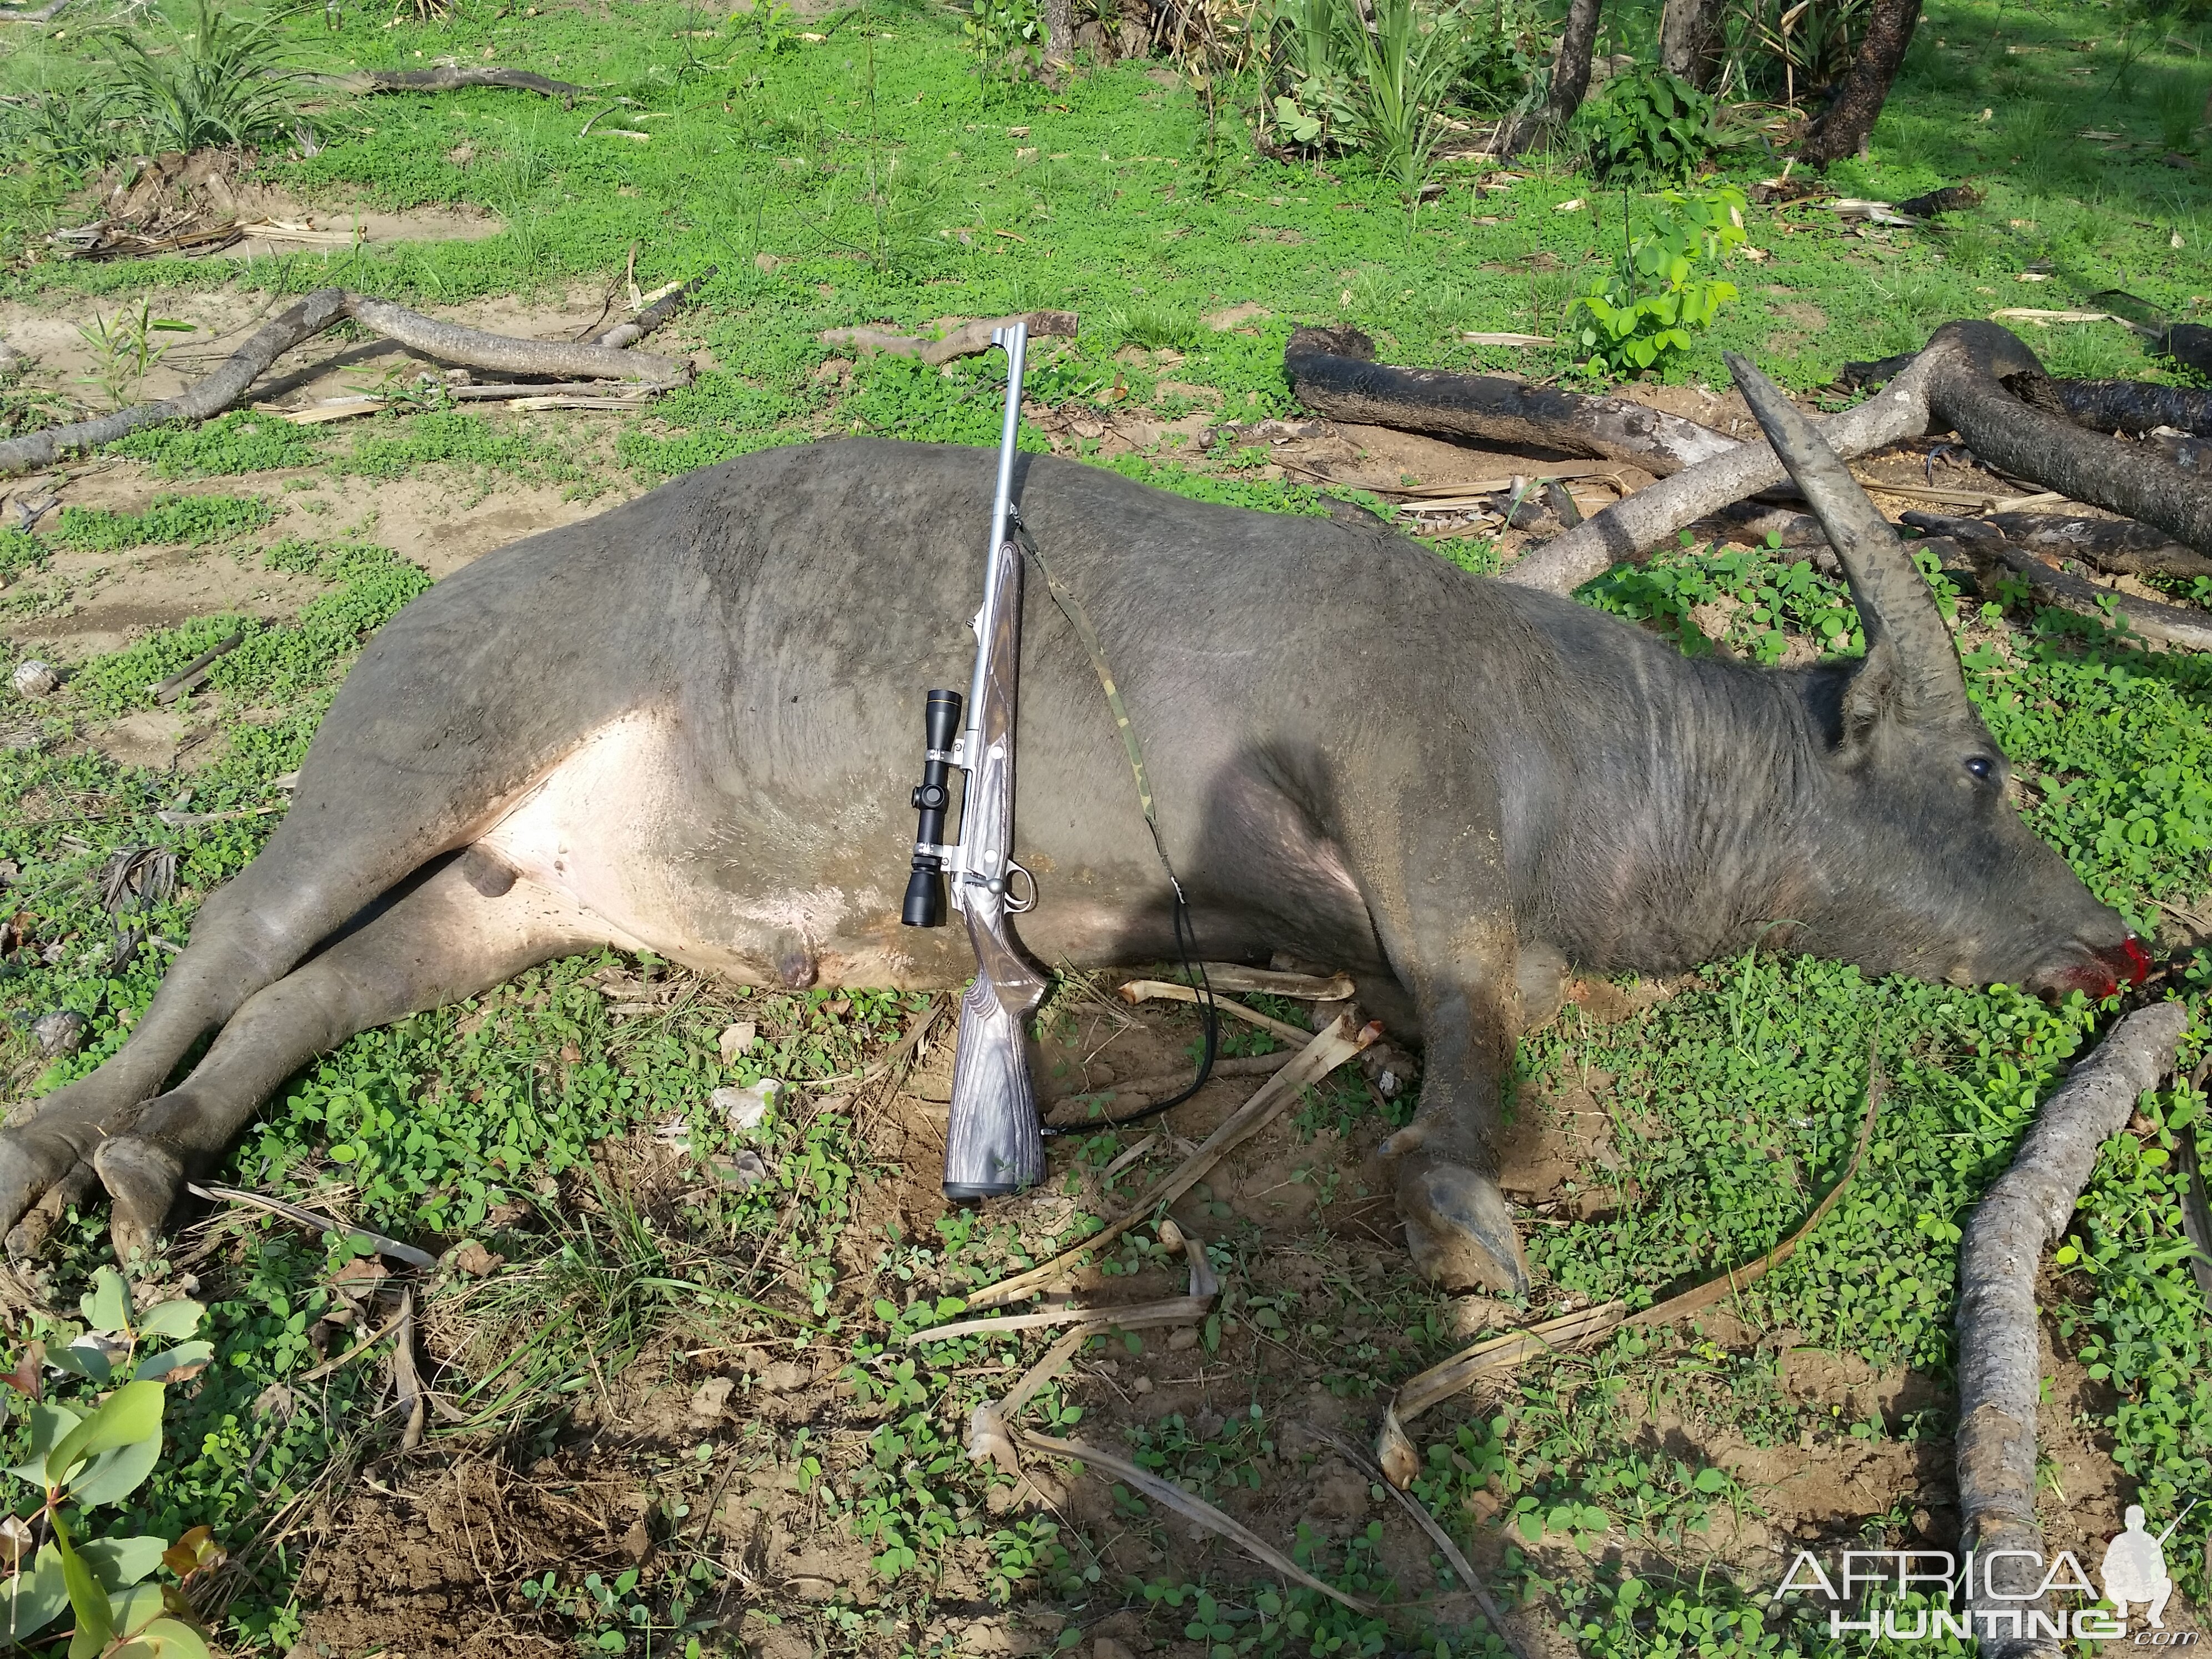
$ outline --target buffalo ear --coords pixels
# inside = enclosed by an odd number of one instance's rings
[[[1906,686],[1893,648],[1886,641],[1874,646],[1845,682],[1840,701],[1838,747],[1847,757],[1863,754],[1872,745],[1879,728],[1887,721],[1902,718]]]

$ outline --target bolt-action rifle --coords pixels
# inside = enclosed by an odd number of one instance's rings
[[[952,904],[964,918],[978,968],[961,1006],[945,1155],[945,1192],[955,1200],[1002,1195],[1034,1185],[1045,1173],[1042,1130],[1024,1048],[1024,1024],[1042,1000],[1046,981],[1015,937],[1009,919],[1034,907],[1035,879],[1013,860],[1014,741],[1022,592],[1022,552],[1009,533],[1012,475],[1028,326],[1023,319],[992,331],[1007,356],[1008,380],[981,607],[973,621],[978,647],[962,726],[963,698],[957,690],[930,690],[925,705],[926,757],[922,781],[911,795],[920,819],[901,920],[913,927],[943,926],[948,881]],[[955,769],[966,774],[957,842],[944,840]],[[1018,897],[1012,888],[1016,876],[1026,890]]]

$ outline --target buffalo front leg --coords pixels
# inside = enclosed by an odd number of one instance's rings
[[[1382,1152],[1396,1162],[1396,1194],[1411,1255],[1425,1275],[1443,1288],[1518,1296],[1529,1287],[1525,1257],[1498,1177],[1498,1156],[1493,1139],[1518,1024],[1517,999],[1498,992],[1513,981],[1510,963],[1462,963],[1462,969],[1417,991],[1425,1048],[1420,1103],[1413,1122],[1386,1140]]]
[[[1440,1286],[1518,1295],[1528,1286],[1525,1259],[1498,1182],[1495,1137],[1504,1085],[1522,1025],[1522,994],[1513,922],[1503,904],[1508,886],[1492,792],[1450,758],[1416,752],[1375,756],[1377,777],[1356,794],[1378,805],[1376,821],[1346,833],[1372,924],[1395,977],[1412,994],[1425,1049],[1420,1103],[1414,1121],[1386,1140],[1382,1152],[1395,1162],[1396,1194],[1411,1254],[1424,1273]],[[1436,780],[1442,786],[1416,795],[1402,789],[1407,776]]]
[[[377,914],[242,1003],[193,1073],[176,1088],[143,1101],[64,1103],[58,1096],[28,1122],[0,1133],[0,1212],[9,1221],[27,1211],[47,1220],[100,1185],[112,1199],[112,1235],[118,1258],[126,1263],[154,1243],[185,1182],[215,1165],[250,1116],[299,1066],[361,1031],[478,993],[538,963],[608,939],[607,933],[564,897],[534,885],[484,880],[465,854],[405,890]],[[9,1237],[11,1255],[35,1246],[40,1230],[19,1225]]]

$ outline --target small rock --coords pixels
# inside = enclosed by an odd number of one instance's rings
[[[793,1391],[807,1385],[812,1379],[811,1369],[790,1361],[778,1361],[763,1367],[757,1374],[759,1386],[764,1392],[779,1393]]]
[[[283,1421],[289,1421],[297,1408],[297,1401],[293,1392],[283,1383],[270,1383],[254,1398],[252,1411],[257,1417],[274,1417]]]
[[[580,1048],[577,1044],[570,1043],[562,1046],[559,1052],[559,1058],[565,1064],[573,1065],[580,1062],[583,1057]]]
[[[86,1017],[75,1010],[60,1010],[47,1014],[33,1024],[32,1031],[43,1055],[49,1058],[76,1052],[82,1047],[88,1026]]]
[[[745,1190],[769,1179],[770,1171],[760,1155],[750,1149],[744,1149],[729,1158],[714,1159],[711,1166],[718,1177],[726,1183]]]
[[[758,1128],[779,1103],[786,1086],[775,1079],[764,1079],[747,1087],[727,1085],[714,1090],[709,1097],[711,1105],[722,1115],[731,1128],[744,1133]]]
[[[718,1038],[718,1048],[724,1065],[732,1065],[738,1057],[746,1052],[752,1047],[757,1034],[756,1022],[746,1020],[732,1023],[723,1029]]]
[[[990,1488],[986,1496],[986,1511],[994,1516],[1002,1515],[1014,1507],[1018,1500],[1015,1486],[1000,1484]]]
[[[772,273],[785,261],[772,254],[762,250],[755,254],[753,262],[757,269],[764,273]]]
[[[1133,1382],[1133,1391],[1139,1395],[1150,1394],[1153,1389],[1153,1384],[1150,1377],[1139,1375]]]
[[[478,1241],[465,1241],[453,1250],[452,1259],[453,1266],[465,1273],[477,1277],[487,1276],[504,1263],[505,1258],[490,1251]]]
[[[21,372],[28,364],[31,360],[28,355],[19,349],[4,342],[0,342],[0,379],[9,378]]]
[[[60,677],[52,666],[40,659],[30,659],[19,665],[12,674],[12,684],[17,694],[27,697],[41,697],[50,695],[60,685]]]
[[[1091,1659],[1135,1659],[1135,1656],[1130,1647],[1118,1640],[1107,1638],[1099,1638],[1091,1644]]]
[[[726,1376],[717,1376],[703,1382],[690,1399],[689,1409],[694,1418],[705,1421],[717,1420],[723,1413],[734,1385],[732,1379]]]
[[[1183,1326],[1173,1328],[1168,1335],[1166,1346],[1169,1352],[1183,1352],[1196,1346],[1200,1340],[1200,1332],[1196,1327]]]
[[[650,1553],[652,1545],[651,1535],[644,1520],[641,1518],[631,1526],[622,1540],[622,1549],[633,1563],[641,1564]]]

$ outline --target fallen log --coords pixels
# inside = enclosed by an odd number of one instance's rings
[[[2120,1022],[2040,1110],[2008,1170],[1992,1184],[1976,1207],[1961,1243],[1957,1316],[1959,1419],[1955,1450],[1964,1550],[1984,1565],[1968,1588],[1967,1609],[2004,1615],[2009,1624],[2031,1607],[2043,1574],[2041,1533],[2036,1520],[2037,1413],[2042,1370],[2035,1282],[2043,1251],[2062,1237],[2102,1144],[2126,1126],[2139,1096],[2173,1066],[2175,1049],[2189,1018],[2184,1004],[2166,1002],[2134,1012]],[[1984,1652],[2015,1652],[2021,1644],[1990,1641]]]
[[[551,79],[532,72],[497,66],[441,67],[419,70],[362,70],[344,75],[307,76],[310,82],[337,91],[357,94],[409,92],[438,92],[480,88],[516,88],[562,100],[568,106],[589,90],[583,86]]]
[[[598,344],[519,339],[443,322],[379,299],[331,288],[311,294],[261,327],[230,358],[175,397],[134,406],[95,419],[57,426],[0,441],[0,477],[19,475],[50,465],[64,454],[109,443],[143,428],[174,421],[200,421],[216,416],[244,398],[252,385],[281,356],[348,316],[413,351],[456,365],[509,373],[680,383],[690,379],[690,366],[677,360]]]
[[[2105,434],[2123,433],[2139,437],[2167,427],[2195,436],[2212,437],[2212,392],[2195,388],[2170,386],[2132,380],[2054,379],[2049,382],[2064,414],[2077,425]]]
[[[653,334],[694,297],[705,283],[718,274],[719,267],[711,264],[700,275],[673,287],[630,319],[595,337],[592,343],[610,349],[624,349]]]
[[[2011,383],[2047,404],[2045,389],[2056,386],[2027,344],[1996,324],[1965,319],[1942,325],[1923,350],[1872,398],[1820,424],[1827,445],[1845,459],[1932,429],[1953,429],[1986,463],[2009,474],[2033,478],[2069,500],[2089,502],[2157,527],[2199,552],[2212,552],[2212,484],[2181,470],[2151,447],[2094,435],[2014,393]],[[1504,574],[1504,580],[1564,592],[1667,540],[1699,519],[1783,481],[1784,471],[1765,445],[1753,442],[1698,463],[1604,510],[1536,550]]]
[[[1970,520],[1910,510],[1900,516],[1905,523],[1930,534],[1948,536],[1972,546],[2003,541],[2033,551],[2076,558],[2106,574],[2190,577],[2212,575],[2212,559],[2175,543],[2158,530],[2128,520],[2021,512],[1996,514],[1983,519]]]
[[[49,0],[49,3],[35,9],[21,9],[11,8],[0,8],[0,22],[45,22],[52,20],[69,3],[70,0]]]
[[[2025,579],[2036,595],[2059,607],[2103,621],[2112,620],[2107,607],[2146,640],[2202,651],[2212,651],[2212,615],[2203,611],[2150,600],[2120,592],[2045,563],[2038,555],[2006,540],[1986,545],[1986,550],[2005,567]]]
[[[1557,450],[1627,462],[1663,477],[1739,447],[1734,441],[1711,428],[1624,399],[1587,396],[1528,385],[1501,376],[1401,368],[1376,363],[1371,339],[1355,329],[1306,327],[1295,331],[1285,347],[1285,367],[1299,401],[1312,412],[1334,420]]]
[[[863,327],[832,328],[819,335],[822,343],[852,347],[866,356],[878,353],[916,357],[930,367],[939,367],[959,357],[978,354],[991,348],[993,331],[1024,319],[1018,315],[971,321],[941,338],[895,335],[884,331]],[[1036,311],[1025,314],[1031,336],[1074,337],[1079,325],[1078,313],[1062,311]]]
[[[1983,461],[2009,474],[2030,477],[2073,501],[2089,502],[2166,531],[2175,539],[2202,552],[2212,551],[2212,483],[2191,477],[2152,449],[2081,432],[2067,418],[2037,405],[2054,382],[2025,344],[1995,323],[1965,321],[1945,325],[1923,356],[1940,355],[1938,371],[1928,384],[1930,415],[1957,433]],[[2005,365],[2025,356],[2027,367],[2008,371]],[[2018,383],[2021,396],[2006,381]]]
[[[1697,464],[1623,499],[1547,542],[1502,574],[1504,580],[1564,593],[1670,539],[1696,521],[1783,482],[1789,475],[1769,446],[1760,441],[1731,446],[1728,452]],[[1925,430],[1929,416],[1926,388],[1933,362],[1911,366],[1874,397],[1820,423],[1820,434],[1838,457],[1849,460]]]
[[[2198,436],[2212,437],[2212,392],[2125,380],[2080,380],[2045,377],[2038,389],[2049,410],[2089,430],[2144,436],[2162,427]],[[1918,355],[1910,353],[1869,362],[1846,362],[1833,383],[1846,389],[1880,386],[1899,373]]]

